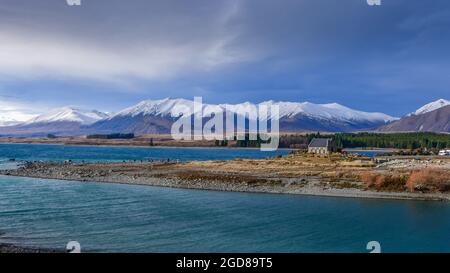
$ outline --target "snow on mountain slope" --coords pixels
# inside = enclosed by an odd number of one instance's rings
[[[413,113],[412,113],[407,116],[414,115],[419,115],[434,111],[440,108],[450,105],[450,101],[444,99],[440,99],[438,100],[425,105],[418,109]]]
[[[47,113],[38,116],[22,124],[25,125],[29,125],[41,123],[64,122],[74,122],[79,123],[82,125],[89,125],[94,123],[100,120],[107,118],[108,116],[107,114],[94,110],[83,110],[78,108],[72,107],[64,107],[55,109]]]
[[[424,113],[423,114],[406,116],[399,120],[378,128],[379,131],[386,132],[425,132],[450,133],[450,105],[441,107],[433,111]]]
[[[168,98],[160,100],[149,100],[143,101],[134,106],[125,109],[108,118],[110,119],[121,116],[129,116],[134,117],[140,115],[150,115],[166,117],[173,117],[178,116],[182,106],[183,107],[185,106],[190,108],[193,107],[193,101],[182,99],[171,99]]]
[[[278,104],[280,109],[280,119],[285,118],[291,118],[301,114],[314,118],[338,120],[347,121],[384,122],[384,123],[396,120],[398,119],[382,113],[371,113],[354,110],[336,103],[326,104],[315,104],[307,102],[300,103],[292,102],[283,102],[267,101],[260,104]],[[182,99],[171,99],[167,98],[162,100],[150,100],[144,101],[132,107],[123,110],[109,118],[110,119],[119,116],[129,116],[133,117],[139,115],[151,115],[165,117],[177,117],[183,107],[193,108],[193,101]],[[238,104],[221,104],[217,105],[211,104],[203,104],[203,110],[224,109],[237,113],[243,113],[253,105],[249,102]]]
[[[306,102],[301,103],[289,102],[278,102],[268,101],[261,104],[272,103],[278,104],[280,109],[280,119],[285,118],[291,118],[297,115],[302,114],[309,117],[330,120],[338,120],[350,122],[357,122],[361,121],[370,122],[389,122],[399,119],[382,113],[374,113],[359,111],[346,107],[336,103],[322,104],[317,104]]]
[[[11,126],[19,124],[24,122],[25,121],[30,119],[36,117],[36,115],[33,115],[15,111],[8,111],[6,112],[0,112],[0,127],[7,126]]]

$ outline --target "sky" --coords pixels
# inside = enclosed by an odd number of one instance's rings
[[[382,112],[395,116],[402,116],[429,102],[442,98],[450,100],[450,0],[382,0],[382,6],[369,6],[365,0],[187,0],[82,0],[82,6],[68,6],[65,0],[0,0],[0,116],[11,115],[19,119],[54,108],[68,105],[113,112],[147,99],[159,99],[167,97],[192,99],[200,95],[206,103],[237,103],[246,101],[259,102],[270,100],[322,103],[336,102],[358,110]]]

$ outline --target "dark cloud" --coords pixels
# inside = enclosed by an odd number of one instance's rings
[[[68,90],[79,90],[80,95],[102,96],[106,93],[110,94],[108,103],[114,109],[144,98],[159,98],[167,95],[189,97],[202,95],[212,102],[276,99],[322,102],[335,101],[364,110],[383,111],[397,115],[401,115],[430,100],[448,96],[449,77],[450,15],[450,2],[443,0],[426,1],[384,0],[381,7],[369,7],[364,0],[348,0],[344,1],[312,0],[181,1],[117,0],[82,0],[82,7],[68,7],[64,0],[1,0],[0,6],[0,52],[0,85],[26,90],[27,98],[53,96],[63,86]],[[55,99],[55,104],[64,102],[67,94]],[[80,98],[80,103],[93,104],[89,100]],[[3,87],[0,91],[5,96],[10,90]]]

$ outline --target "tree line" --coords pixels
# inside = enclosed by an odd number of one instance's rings
[[[426,133],[391,133],[387,134],[373,133],[341,133],[333,136],[333,139],[336,145],[343,148],[357,148],[362,147],[385,148],[412,149],[410,150],[428,148],[431,149],[439,149],[450,148],[450,134]]]
[[[424,132],[420,133],[349,133],[323,134],[318,133],[282,135],[281,134],[279,148],[287,148],[306,149],[313,138],[331,138],[334,146],[338,148],[384,148],[407,149],[411,150],[418,149],[441,149],[450,148],[450,134],[429,133]],[[241,147],[259,147],[263,141],[259,138],[256,140],[249,140],[247,135],[245,140],[237,140],[234,146]],[[229,145],[228,141],[217,141],[216,146],[227,146]]]

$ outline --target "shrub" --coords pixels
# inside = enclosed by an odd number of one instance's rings
[[[438,191],[445,192],[450,191],[450,172],[445,170],[435,169],[422,169],[424,170],[413,171],[410,176],[406,184],[407,188],[411,191],[423,191],[421,192],[430,191]]]
[[[363,183],[366,184],[367,187],[370,187],[375,184],[376,178],[377,176],[378,175],[371,172],[364,172],[360,174],[360,178]]]
[[[387,191],[403,191],[405,188],[405,184],[407,180],[407,176],[400,174],[395,174],[389,175],[378,173],[369,172],[365,172],[360,175],[361,181],[365,183],[367,188],[371,189]]]

